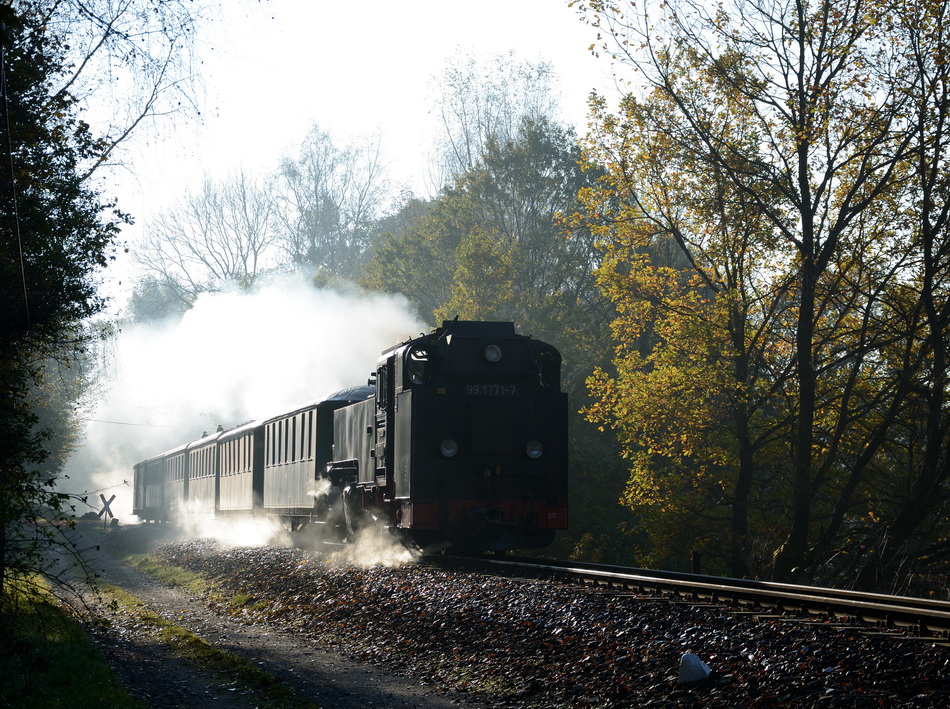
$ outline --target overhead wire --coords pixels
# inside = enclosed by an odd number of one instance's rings
[[[103,423],[117,425],[151,427],[174,428],[175,426],[171,425],[146,423],[128,422],[105,420],[90,418],[83,418],[82,420],[89,422]]]

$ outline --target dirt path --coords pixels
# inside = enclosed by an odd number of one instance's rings
[[[304,699],[329,708],[358,709],[369,707],[436,709],[481,705],[475,696],[444,697],[438,689],[347,658],[339,651],[303,637],[268,626],[244,624],[214,613],[205,602],[180,589],[163,585],[112,556],[125,553],[132,535],[137,546],[149,536],[160,536],[165,530],[142,529],[108,534],[101,544],[102,549],[89,555],[93,568],[108,582],[139,598],[149,610],[199,636],[208,643],[249,660],[268,673],[286,682]],[[207,707],[209,702],[231,707],[260,706],[253,696],[243,696],[238,688],[223,685],[215,676],[175,656],[170,647],[158,639],[150,628],[125,611],[116,612],[100,604],[94,610],[110,620],[110,628],[94,632],[94,639],[132,695],[155,707]]]

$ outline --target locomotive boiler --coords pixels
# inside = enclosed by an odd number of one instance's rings
[[[550,344],[516,333],[512,322],[449,321],[432,332],[383,351],[368,387],[352,388],[265,421],[222,432],[185,446],[185,456],[181,447],[135,466],[135,513],[144,519],[168,519],[189,502],[189,465],[199,462],[206,492],[208,465],[216,465],[214,515],[272,515],[281,518],[292,531],[308,525],[319,527],[327,539],[353,540],[369,525],[381,527],[421,549],[508,550],[548,546],[557,530],[567,528],[567,398],[560,388],[561,354]]]

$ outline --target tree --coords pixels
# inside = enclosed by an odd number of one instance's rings
[[[950,48],[947,34],[948,6],[945,2],[919,3],[899,2],[889,6],[887,33],[898,39],[903,55],[889,75],[907,100],[906,118],[914,133],[913,150],[909,159],[906,204],[909,262],[914,289],[904,289],[899,322],[906,327],[903,366],[906,406],[894,420],[901,429],[894,443],[915,442],[920,454],[906,460],[909,469],[890,512],[867,535],[862,546],[869,553],[853,555],[852,566],[859,569],[858,586],[871,587],[893,582],[897,569],[912,555],[933,562],[946,558],[948,531],[942,521],[946,518],[947,486],[950,475],[950,420],[946,414],[950,357],[946,346],[950,325],[947,271],[950,260],[950,182],[948,178],[950,99],[950,70],[945,59]]]
[[[377,140],[337,147],[328,133],[313,125],[301,145],[297,157],[287,157],[282,161],[278,175],[281,187],[279,212],[283,226],[282,246],[295,267],[313,269],[324,279],[351,280],[357,278],[369,257],[370,237],[375,220],[379,218],[388,198],[388,186]]]
[[[193,306],[196,296],[195,292],[186,290],[184,284],[169,277],[163,279],[153,275],[145,275],[135,282],[127,306],[126,319],[136,323],[152,323],[170,319],[177,320]]]
[[[774,396],[793,418],[787,438],[792,461],[788,477],[789,502],[784,521],[785,538],[774,553],[773,574],[780,579],[796,578],[816,563],[813,518],[817,504],[854,491],[842,466],[848,451],[859,448],[851,475],[864,476],[894,413],[881,403],[901,386],[895,379],[876,380],[876,354],[884,344],[884,332],[875,328],[887,289],[897,286],[897,270],[887,256],[900,237],[885,218],[903,181],[912,135],[902,120],[906,98],[875,68],[894,64],[894,47],[881,32],[881,9],[869,3],[781,3],[768,1],[720,6],[712,12],[699,2],[663,4],[654,18],[650,4],[641,11],[616,1],[580,5],[614,42],[609,50],[616,59],[631,66],[673,114],[643,112],[648,128],[667,135],[680,146],[696,145],[704,163],[697,180],[715,175],[761,224],[757,241],[775,256],[766,270],[782,282],[772,301],[793,319],[773,323],[771,346],[790,343],[785,363],[776,363],[775,372],[788,372],[775,382]],[[685,173],[667,199],[668,204],[688,203],[704,191]],[[632,165],[635,142],[619,145],[619,165]],[[861,424],[860,411],[881,411],[885,413],[866,431]],[[678,243],[700,277],[704,270],[688,242]],[[639,182],[615,197],[624,200],[645,187]]]
[[[3,593],[26,573],[44,568],[46,549],[59,541],[57,525],[42,525],[42,517],[60,518],[69,497],[54,490],[55,479],[70,445],[69,422],[76,403],[73,392],[54,389],[50,372],[76,364],[93,343],[95,335],[81,323],[102,310],[103,300],[97,295],[95,274],[112,258],[114,238],[129,218],[85,184],[86,166],[102,154],[104,143],[94,137],[88,125],[77,118],[74,98],[58,88],[67,72],[65,38],[51,32],[47,19],[28,3],[18,12],[4,7],[5,34],[0,59],[3,94],[0,146],[6,167],[0,171],[0,223],[5,233],[0,243],[1,294],[0,301],[0,495],[0,587]]]
[[[565,361],[574,385],[584,381],[583,361],[590,350],[589,336],[605,325],[607,308],[595,289],[592,271],[597,257],[589,231],[578,229],[569,239],[557,221],[559,215],[575,211],[578,190],[589,182],[593,173],[583,174],[578,163],[581,157],[572,132],[548,121],[524,120],[516,137],[511,141],[489,140],[479,163],[423,208],[420,202],[409,200],[402,212],[416,217],[399,221],[407,229],[386,231],[379,240],[364,285],[402,293],[419,305],[422,316],[430,318],[491,318],[517,321],[519,327],[540,337],[559,339],[561,348],[578,347]]]
[[[22,13],[43,18],[44,27],[49,36],[58,38],[63,56],[63,69],[50,87],[55,96],[80,106],[87,115],[97,114],[100,137],[93,152],[84,157],[80,167],[82,179],[88,179],[99,168],[113,160],[119,148],[142,126],[152,120],[179,113],[183,107],[197,108],[192,92],[195,86],[193,43],[203,8],[185,0],[16,0],[11,4]]]
[[[406,190],[399,196],[393,213],[377,221],[371,238],[372,256],[360,280],[361,286],[370,290],[403,293],[414,306],[419,317],[426,321],[447,296],[450,273],[446,269],[446,264],[451,262],[451,253],[430,250],[438,242],[426,236],[427,225],[437,222],[429,213],[440,204],[415,197],[411,191]]]
[[[461,176],[442,197],[452,214],[463,215],[468,228],[459,233],[454,253],[451,297],[437,310],[436,319],[454,317],[512,320],[537,336],[558,341],[565,359],[565,373],[571,389],[579,388],[588,370],[590,344],[605,325],[609,310],[595,288],[593,273],[598,258],[589,230],[577,228],[568,237],[558,219],[576,209],[578,191],[590,184],[597,171],[581,171],[580,154],[573,132],[549,121],[525,118],[516,136],[511,140],[488,139],[480,163]]]
[[[366,288],[405,295],[423,320],[433,320],[437,310],[450,299],[456,266],[455,253],[465,235],[475,228],[468,210],[457,210],[457,204],[447,195],[426,203],[410,196],[391,219],[386,220],[375,239],[372,258],[360,283]]]
[[[655,90],[642,100],[627,95],[616,118],[609,113],[602,98],[593,103],[592,124],[597,127],[586,149],[587,159],[607,168],[597,187],[583,193],[589,214],[579,220],[593,224],[604,256],[598,281],[619,312],[614,324],[616,374],[599,369],[589,383],[597,401],[587,410],[593,421],[617,429],[631,460],[631,477],[623,498],[654,537],[653,563],[684,563],[683,548],[699,549],[738,577],[765,566],[761,557],[770,537],[762,527],[750,532],[750,514],[776,507],[776,491],[768,486],[755,489],[757,457],[774,450],[776,440],[787,432],[789,409],[767,400],[789,377],[786,348],[775,347],[788,318],[788,281],[782,273],[792,259],[780,250],[756,204],[734,187],[663,91]],[[720,84],[715,90],[720,111],[709,116],[708,128],[722,142],[754,144],[758,140],[755,122]],[[716,80],[687,57],[679,72],[698,77],[692,91],[707,93]]]
[[[451,185],[459,176],[479,165],[490,140],[502,145],[516,141],[524,119],[536,122],[557,118],[557,98],[554,91],[555,76],[549,63],[521,60],[511,51],[480,62],[469,54],[462,54],[448,61],[442,75],[434,84],[433,113],[436,119],[437,144],[433,170],[436,190]]]
[[[276,246],[279,236],[276,202],[269,184],[248,177],[243,171],[239,171],[219,185],[206,177],[199,192],[187,193],[177,206],[158,216],[148,229],[145,243],[135,254],[135,258],[151,278],[190,306],[201,292],[218,289],[224,281],[249,286],[263,269],[276,263]]]

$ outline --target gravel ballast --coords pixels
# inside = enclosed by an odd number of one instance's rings
[[[777,618],[756,618],[733,609],[641,597],[633,594],[566,583],[487,576],[417,563],[363,566],[337,560],[333,555],[287,548],[228,548],[213,540],[166,543],[155,552],[163,561],[201,573],[229,593],[251,596],[240,608],[222,604],[215,610],[252,623],[271,623],[300,635],[302,640],[337,649],[356,659],[437,687],[443,694],[507,707],[756,706],[950,707],[950,652],[938,643],[861,633],[861,628]],[[713,671],[710,677],[695,684],[680,683],[679,665],[685,653],[693,653]]]

